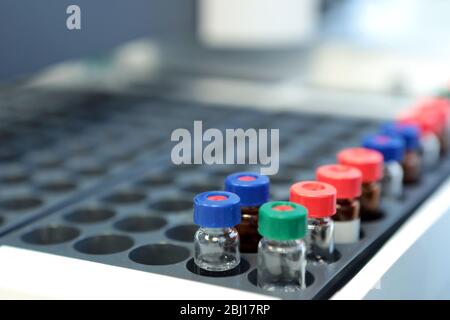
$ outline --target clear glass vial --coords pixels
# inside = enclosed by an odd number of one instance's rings
[[[336,189],[331,185],[327,183],[315,181],[304,181],[292,185],[290,189],[290,201],[304,206],[308,212],[308,228],[307,249],[308,257],[317,261],[332,262],[334,254],[334,222],[331,217],[336,213]]]
[[[360,147],[348,148],[339,152],[337,156],[338,163],[359,169],[362,175],[362,188],[360,200],[361,206],[361,218],[369,220],[378,217],[381,198],[381,180],[384,174],[383,155],[378,151]]]
[[[335,187],[337,192],[336,213],[333,217],[334,223],[334,238],[336,243],[353,243],[359,241],[360,231],[360,205],[359,198],[361,194],[362,176],[360,169],[345,165],[333,164],[319,167],[316,172],[316,180],[330,184]]]
[[[265,290],[274,291],[294,292],[306,288],[306,246],[303,239],[307,232],[307,211],[305,207],[290,202],[281,201],[277,202],[269,202],[261,206],[259,213],[259,225],[258,229],[263,238],[259,241],[257,260],[257,285]]]
[[[270,184],[268,177],[257,173],[249,172],[240,172],[229,175],[225,180],[225,190],[236,194],[240,197],[241,211],[241,223],[236,227],[238,231],[240,239],[240,251],[246,253],[256,253],[261,236],[258,232],[258,214],[260,206],[268,201]]]
[[[396,198],[400,198],[403,193],[403,179],[404,175],[401,163],[403,161],[405,150],[405,145],[403,140],[400,136],[394,135],[375,134],[366,136],[362,143],[364,147],[378,151],[383,155],[384,163],[384,172],[382,182],[382,194],[387,197]]]
[[[218,272],[230,270],[238,266],[240,262],[239,237],[237,230],[233,227],[240,223],[240,200],[238,196],[229,192],[219,191],[203,192],[194,198],[194,222],[200,226],[194,237],[194,262],[200,268],[205,270]]]

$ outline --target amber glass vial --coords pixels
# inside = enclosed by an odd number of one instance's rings
[[[360,199],[361,205],[361,218],[368,219],[378,216],[381,199],[381,180],[383,177],[383,171],[384,167],[383,162],[383,157],[380,152],[365,148],[358,147],[354,148],[348,148],[339,152],[337,156],[338,163],[354,167],[360,170],[362,175],[362,190]]]
[[[228,176],[225,181],[225,190],[237,194],[240,198],[241,202],[241,223],[236,227],[238,231],[240,239],[240,250],[244,253],[256,253],[261,236],[258,231],[258,215],[259,207],[268,201],[269,196],[270,182],[268,177],[252,172],[239,172]]]
[[[404,183],[409,184],[415,183],[420,180],[422,173],[422,158],[420,148],[420,130],[419,125],[396,122],[390,122],[383,125],[381,129],[382,132],[389,135],[396,135],[401,137],[405,144],[405,151],[402,163],[404,174]]]
[[[361,194],[362,176],[361,171],[357,168],[345,165],[333,164],[319,167],[316,172],[316,180],[327,183],[335,187],[337,192],[337,198],[336,213],[333,217],[335,224],[335,243],[353,243],[359,241],[360,229],[360,203],[359,198]]]

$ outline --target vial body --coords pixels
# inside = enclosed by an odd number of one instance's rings
[[[216,271],[218,272],[232,269],[239,265],[240,261],[239,240],[239,236],[237,230],[234,228],[205,228],[201,227],[196,232],[194,240],[194,259],[195,263],[199,268],[210,271]]]
[[[360,200],[361,204],[361,216],[366,217],[377,214],[380,205],[381,195],[381,183],[378,181],[374,181],[372,182],[366,182],[362,184],[362,192]]]
[[[430,169],[434,167],[438,163],[440,155],[440,144],[439,140],[436,135],[432,133],[429,133],[422,137],[420,142],[422,151],[422,155],[423,163],[425,168]]]
[[[336,213],[333,217],[335,230],[334,235],[335,242],[343,244],[346,243],[353,243],[358,241],[360,237],[360,200],[356,199],[337,199]]]
[[[404,170],[404,177],[403,179],[404,183],[409,184],[415,183],[419,181],[421,177],[422,169],[422,160],[420,154],[415,150],[410,150],[405,152],[404,158],[402,162],[403,172]]]
[[[382,194],[387,197],[392,198],[398,198],[402,196],[403,190],[403,179],[404,175],[402,166],[396,161],[387,161],[384,166],[384,174],[382,182]]]
[[[240,251],[244,253],[256,253],[258,249],[258,245],[261,238],[261,236],[258,232],[258,213],[259,207],[241,207],[241,223],[235,227],[239,233],[240,243]]]
[[[265,290],[272,291],[279,290],[287,292],[293,292],[306,288],[306,249],[305,242],[301,239],[285,241],[273,240],[262,238],[258,245],[257,268],[257,282],[258,286]]]
[[[328,262],[332,261],[333,257],[334,249],[334,221],[329,217],[325,217],[323,218],[309,218],[308,221],[307,252],[308,257],[314,260],[321,262]]]

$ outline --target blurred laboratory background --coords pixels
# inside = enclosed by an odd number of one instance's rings
[[[0,83],[6,86],[13,84],[99,87],[105,89],[129,88],[144,91],[156,83],[177,87],[179,94],[192,96],[198,99],[214,99],[228,101],[238,93],[252,102],[264,104],[267,98],[263,93],[269,84],[272,89],[270,103],[289,104],[314,97],[317,90],[328,90],[333,97],[346,92],[355,93],[366,101],[367,95],[404,97],[423,95],[447,82],[450,50],[448,13],[450,9],[450,0],[382,0],[378,1],[356,0],[141,0],[55,1],[5,0],[0,3],[0,62]],[[81,8],[81,30],[67,30],[66,25],[66,8],[73,3]]]

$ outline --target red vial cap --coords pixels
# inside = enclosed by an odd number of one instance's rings
[[[415,124],[419,126],[424,135],[431,133],[438,135],[441,134],[450,118],[450,104],[448,100],[439,98],[429,98],[422,101],[414,107],[399,115],[399,122],[404,123]]]
[[[331,185],[323,182],[313,181],[304,181],[292,185],[290,189],[290,201],[302,205],[308,209],[308,217],[313,218],[321,218],[333,216],[336,212],[336,189]]]
[[[348,148],[343,150],[338,153],[337,158],[339,164],[341,164],[355,167],[361,171],[363,183],[370,182],[380,181],[383,176],[383,155],[378,151],[360,147],[355,148]]]
[[[360,170],[354,167],[345,165],[335,164],[330,165],[325,165],[318,168],[316,172],[316,180],[327,183],[335,187],[337,192],[337,199],[349,199],[359,197],[361,194],[362,174]]]

